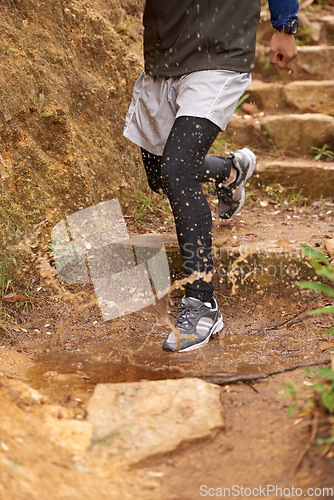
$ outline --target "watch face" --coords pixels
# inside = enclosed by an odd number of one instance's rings
[[[283,26],[283,30],[285,33],[292,34],[296,34],[298,29],[298,21],[296,20],[292,20]]]

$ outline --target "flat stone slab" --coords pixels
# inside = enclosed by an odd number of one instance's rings
[[[293,153],[295,155],[308,155],[312,146],[320,148],[325,144],[332,145],[334,138],[334,117],[318,113],[272,115],[258,116],[242,115],[235,113],[232,117],[225,132],[225,138],[233,140],[236,146],[244,146],[260,148],[267,150],[279,150],[287,154]]]
[[[332,103],[334,102],[334,80],[314,81],[312,80],[291,82],[286,84],[274,82],[263,82],[258,80],[254,80],[247,92],[249,95],[248,101],[256,104],[258,108],[273,113],[286,110],[295,111],[299,113],[306,113],[310,112],[330,115],[334,115],[334,111]]]
[[[104,384],[97,384],[88,405],[88,419],[93,425],[93,444],[105,447],[110,457],[124,459],[129,464],[138,462],[151,456],[173,451],[183,443],[212,436],[219,429],[224,428],[223,409],[220,399],[220,388],[195,378],[154,381],[143,381],[136,383]]]
[[[265,160],[261,159],[258,163],[256,172],[263,183],[270,185],[277,182],[286,187],[290,187],[295,186],[297,192],[300,191],[304,196],[321,197],[319,196],[332,197],[334,190],[334,162],[314,161],[305,159],[296,160],[292,159],[280,160]]]

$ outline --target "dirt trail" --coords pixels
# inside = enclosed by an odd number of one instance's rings
[[[317,297],[291,288],[293,276],[281,285],[283,280],[260,273],[256,278],[260,284],[258,290],[251,281],[231,296],[231,287],[223,285],[216,296],[224,314],[226,329],[204,349],[194,355],[181,357],[161,352],[161,344],[169,329],[157,325],[155,316],[148,312],[126,315],[121,322],[104,323],[96,306],[79,312],[41,281],[32,310],[22,314],[11,308],[12,337],[4,336],[0,353],[2,377],[0,384],[2,418],[0,426],[1,484],[6,499],[43,498],[46,490],[48,500],[88,498],[94,493],[94,498],[193,499],[202,497],[207,488],[241,488],[256,488],[260,485],[275,485],[279,488],[320,488],[332,485],[334,457],[316,457],[314,444],[309,450],[310,429],[299,419],[297,410],[292,420],[287,420],[287,409],[291,403],[290,396],[280,396],[283,382],[292,382],[298,389],[301,402],[306,396],[304,383],[307,379],[302,369],[256,382],[226,386],[220,390],[226,428],[204,441],[190,443],[172,453],[152,458],[129,470],[113,462],[112,468],[104,456],[86,446],[84,427],[68,429],[69,421],[85,424],[85,408],[96,383],[190,376],[207,376],[223,372],[228,375],[258,373],[329,358],[328,344],[330,336],[319,333],[319,327],[327,325],[327,320],[305,318],[305,310],[313,305]],[[216,241],[230,241],[230,251],[235,251],[233,234],[238,234],[236,245],[244,238],[248,245],[267,245],[269,241],[283,242],[292,252],[295,242],[303,241],[323,249],[326,238],[322,235],[332,236],[334,228],[329,206],[316,217],[317,223],[305,234],[306,221],[316,215],[307,208],[285,206],[279,212],[271,203],[264,218],[262,205],[269,200],[259,193],[247,202],[247,210],[236,221],[216,226]],[[13,378],[25,381],[45,398],[42,405],[35,400],[40,398],[10,384]],[[176,238],[171,230],[162,237],[170,242]],[[269,498],[287,498],[286,494],[278,495],[269,490]],[[50,433],[46,422],[56,416]],[[137,350],[145,337],[147,343],[144,351]],[[271,225],[271,212],[276,223]]]
[[[316,446],[310,439],[312,429],[299,416],[307,395],[307,378],[302,368],[259,381],[225,385],[220,389],[225,428],[200,441],[186,442],[173,452],[157,456],[130,468],[109,459],[102,449],[91,447],[87,413],[87,404],[97,383],[125,382],[194,376],[206,379],[265,373],[293,366],[329,360],[332,338],[320,329],[330,325],[330,318],[306,316],[308,310],[324,303],[325,299],[310,291],[302,291],[294,285],[294,280],[313,276],[313,272],[300,255],[300,242],[306,243],[327,253],[326,243],[334,238],[334,184],[332,163],[324,161],[319,165],[309,153],[310,144],[322,148],[321,116],[332,113],[333,106],[323,106],[316,91],[305,108],[293,108],[296,120],[290,116],[294,92],[303,93],[300,87],[286,84],[303,78],[307,66],[312,83],[314,74],[307,64],[309,54],[319,43],[330,48],[333,22],[328,18],[334,8],[328,7],[304,19],[301,43],[311,44],[301,48],[301,63],[285,74],[279,86],[269,82],[278,76],[266,68],[267,23],[261,25],[259,37],[264,47],[259,47],[254,86],[248,99],[255,102],[257,109],[244,107],[244,113],[235,115],[232,132],[217,141],[213,149],[218,154],[239,145],[254,147],[259,157],[259,171],[249,188],[245,209],[233,220],[225,224],[219,220],[215,196],[208,194],[214,217],[214,249],[217,271],[215,277],[216,297],[224,315],[225,329],[200,352],[181,356],[161,352],[161,344],[169,328],[160,322],[166,315],[166,304],[162,303],[159,311],[150,309],[126,316],[119,321],[104,322],[97,306],[81,307],[90,302],[92,290],[89,286],[59,286],[44,232],[40,238],[41,248],[51,264],[51,285],[41,278],[40,271],[27,254],[22,260],[31,279],[31,304],[6,303],[1,311],[0,352],[0,497],[9,500],[144,499],[183,500],[222,495],[221,489],[230,488],[230,496],[257,498],[256,491],[243,490],[269,486],[267,498],[290,498],[297,487],[306,498],[328,498],[329,494],[320,488],[333,487],[334,453],[323,457],[316,454]],[[138,4],[130,0],[110,14],[108,2],[100,1],[93,8],[73,1],[68,9],[63,6],[54,12],[71,25],[79,41],[77,53],[64,42],[64,57],[73,71],[72,58],[76,56],[87,73],[84,80],[76,76],[82,87],[80,95],[72,89],[72,112],[81,126],[87,116],[95,120],[97,103],[107,107],[105,118],[116,139],[103,150],[98,137],[85,127],[82,138],[69,117],[49,107],[41,90],[32,109],[25,109],[26,114],[40,115],[71,143],[67,160],[85,177],[87,173],[86,157],[71,157],[72,148],[79,148],[80,139],[93,158],[99,157],[101,149],[105,163],[128,149],[119,138],[120,117],[126,107],[125,98],[120,105],[114,130],[110,105],[120,92],[123,80],[138,63]],[[177,278],[181,272],[174,228],[165,201],[146,194],[136,211],[125,216],[130,234],[158,233],[168,251],[172,274]],[[115,69],[117,92],[111,87],[105,96],[104,87],[89,78],[85,54],[92,54],[107,32],[126,55],[123,73]],[[8,17],[16,22],[14,34],[36,28],[36,15],[24,10],[18,13],[14,2],[7,2]],[[296,122],[311,109],[317,117],[319,144],[312,143]],[[285,115],[298,129],[302,150],[281,147]],[[282,383],[291,382],[298,388],[298,403],[292,419],[286,418],[291,396],[282,396]],[[42,156],[43,139],[39,127],[33,148],[33,158]],[[81,15],[94,35],[90,46],[79,25]],[[97,203],[96,193],[101,189],[86,185],[89,204]],[[18,139],[16,155],[26,155],[23,142]],[[236,275],[227,274],[241,256]],[[326,82],[326,96],[330,99],[333,82]],[[15,119],[23,134],[27,122]],[[129,149],[133,169],[138,155]],[[102,54],[108,62],[111,56],[103,44]],[[59,25],[59,40],[63,42],[65,28]],[[135,44],[128,49],[127,29]],[[60,74],[66,66],[65,59],[58,61]],[[104,64],[94,69],[103,76],[106,68]],[[51,129],[45,126],[49,150]],[[67,102],[67,91],[61,90],[62,102]],[[326,139],[331,140],[331,128],[326,126]],[[275,179],[268,171],[275,162]],[[101,10],[104,16],[96,18],[95,7]],[[261,78],[269,85],[265,88],[258,82]],[[326,196],[321,196],[324,181],[326,185]],[[67,135],[58,129],[63,122]],[[121,186],[124,192],[130,187],[124,182]],[[280,102],[278,111],[272,95]],[[9,119],[11,134],[16,129]],[[117,26],[117,34],[111,28],[112,22]],[[306,178],[302,163],[308,166]],[[268,122],[262,116],[272,114]],[[304,42],[310,32],[311,41]]]
[[[239,384],[225,387],[220,391],[225,419],[225,429],[210,439],[187,445],[173,453],[151,459],[135,468],[128,469],[116,464],[112,464],[96,450],[85,451],[85,428],[71,428],[71,434],[65,432],[70,417],[81,425],[84,405],[75,399],[82,396],[84,391],[67,387],[66,395],[71,397],[59,399],[62,390],[55,391],[51,399],[58,399],[57,404],[48,404],[47,397],[41,406],[30,396],[21,397],[6,379],[1,379],[1,451],[0,492],[5,499],[22,500],[28,497],[32,499],[71,500],[94,497],[100,499],[127,498],[188,500],[202,497],[203,488],[238,488],[239,493],[242,488],[274,487],[278,490],[269,489],[268,498],[288,498],[292,487],[302,489],[305,494],[309,488],[333,487],[333,458],[316,457],[314,445],[309,449],[309,429],[298,419],[287,420],[287,409],[291,402],[287,396],[278,396],[282,391],[282,382],[291,382],[303,391],[304,373],[300,370],[294,373],[284,374],[250,385]],[[248,493],[240,496],[254,498],[258,495]],[[327,498],[318,491],[317,498]],[[59,424],[54,425],[58,415]]]

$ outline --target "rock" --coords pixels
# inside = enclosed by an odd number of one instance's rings
[[[321,35],[325,42],[329,44],[333,44],[334,42],[334,16],[325,16],[320,19],[322,26],[322,31]]]
[[[327,251],[330,256],[330,257],[334,257],[334,238],[329,239],[325,240],[325,247]]]
[[[228,125],[224,134],[227,139],[231,139],[234,143],[239,145],[243,147],[246,145],[255,144],[264,146],[266,145],[266,141],[262,131],[260,123],[258,119],[250,115],[242,115],[235,112]]]
[[[258,106],[254,103],[250,103],[244,102],[241,107],[242,111],[246,113],[246,114],[253,115],[259,112],[259,110]]]
[[[317,80],[330,79],[334,79],[334,68],[332,63],[334,54],[334,47],[330,47],[326,45],[319,45],[317,46],[304,46],[298,48],[298,57],[292,62],[289,65],[293,79],[312,79]]]
[[[86,421],[63,418],[65,419],[55,418],[52,414],[48,416],[47,412],[48,408],[47,407],[41,423],[41,429],[52,442],[73,453],[84,453],[90,446],[92,435],[92,424]]]
[[[301,42],[301,44],[309,44],[311,40],[312,42],[319,43],[320,37],[321,23],[316,22],[312,20],[311,23],[308,17],[305,13],[300,12],[298,15],[299,20],[298,25],[299,25],[298,34],[298,38]]]
[[[334,117],[318,113],[293,114],[275,115],[259,115],[255,117],[248,115],[243,115],[235,113],[232,117],[225,132],[225,137],[233,141],[236,147],[253,146],[259,147],[267,150],[278,149],[286,153],[292,152],[295,154],[309,155],[311,147],[321,148],[325,144],[333,145],[334,137]]]
[[[267,111],[272,111],[277,109],[280,104],[280,98],[282,89],[282,85],[275,82],[271,83],[263,82],[259,80],[253,80],[252,83],[247,92],[250,94],[250,100],[256,104],[260,109],[264,109]]]
[[[334,102],[334,80],[314,81],[298,81],[285,84],[274,82],[262,82],[258,80],[254,80],[248,90],[250,95],[249,100],[255,103],[261,109],[266,110],[266,112],[275,112],[288,109],[295,110],[301,113],[311,112],[332,115],[334,114],[333,106],[330,104]],[[242,110],[244,105],[249,103],[243,103]]]
[[[44,405],[49,403],[49,399],[38,391],[29,386],[28,384],[20,380],[16,379],[9,378],[5,375],[0,373],[0,387],[4,387],[8,392],[8,394],[12,401],[23,406],[37,406]]]
[[[198,379],[188,378],[178,380],[146,381],[135,383],[105,384],[98,384],[88,405],[88,421],[93,424],[93,443],[107,448],[108,454],[125,460],[129,463],[135,463],[154,455],[170,452],[174,450],[183,443],[198,439],[212,436],[214,432],[223,427],[223,417],[219,387],[207,383]]]
[[[305,196],[318,198],[322,197],[332,197],[334,190],[334,163],[331,162],[317,161],[305,159],[277,159],[279,160],[270,159],[258,161],[257,172],[261,184],[268,185],[278,183],[288,189],[295,185],[296,192],[300,192]]]
[[[264,130],[268,137],[276,148],[286,152],[292,152],[302,154],[308,154],[312,146],[321,147],[325,144],[332,144],[334,137],[334,118],[326,115],[313,113],[306,113],[301,115],[297,114],[292,114],[281,116],[267,116],[260,120]]]
[[[28,384],[17,379],[12,379],[0,374],[0,406],[5,413],[6,417],[1,419],[1,423],[0,434],[8,432],[11,435],[15,435],[13,429],[16,426],[21,414],[29,423],[29,429],[28,434],[32,432],[30,426],[34,428],[38,427],[38,432],[42,435],[45,442],[47,441],[57,445],[75,454],[85,452],[91,443],[92,431],[92,424],[84,419],[85,413],[76,408],[66,408],[62,406],[50,403],[49,398],[43,395]],[[26,426],[22,426],[22,433],[25,434]],[[15,414],[15,420],[11,416],[11,412]]]
[[[291,108],[295,108],[298,112],[303,113],[312,112],[333,115],[334,113],[333,105],[334,101],[334,80],[326,80],[322,81],[298,81],[290,83],[282,87],[282,98],[284,105]]]
[[[322,23],[318,22],[312,22],[310,26],[310,37],[312,42],[315,43],[319,43],[322,41],[321,40],[323,29]]]

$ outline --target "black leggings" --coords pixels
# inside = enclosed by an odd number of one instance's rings
[[[187,116],[177,118],[166,143],[162,157],[142,149],[142,155],[149,185],[153,191],[159,192],[161,190],[168,196],[174,216],[178,240],[183,260],[185,275],[189,277],[197,272],[208,274],[213,270],[213,263],[211,250],[212,242],[212,219],[210,207],[202,190],[201,182],[212,180],[212,181],[223,182],[229,177],[232,163],[230,159],[206,155],[220,130],[218,126],[206,119]],[[186,284],[186,296],[196,297],[203,301],[210,301],[213,293],[213,285],[211,280],[200,278],[191,283]]]

